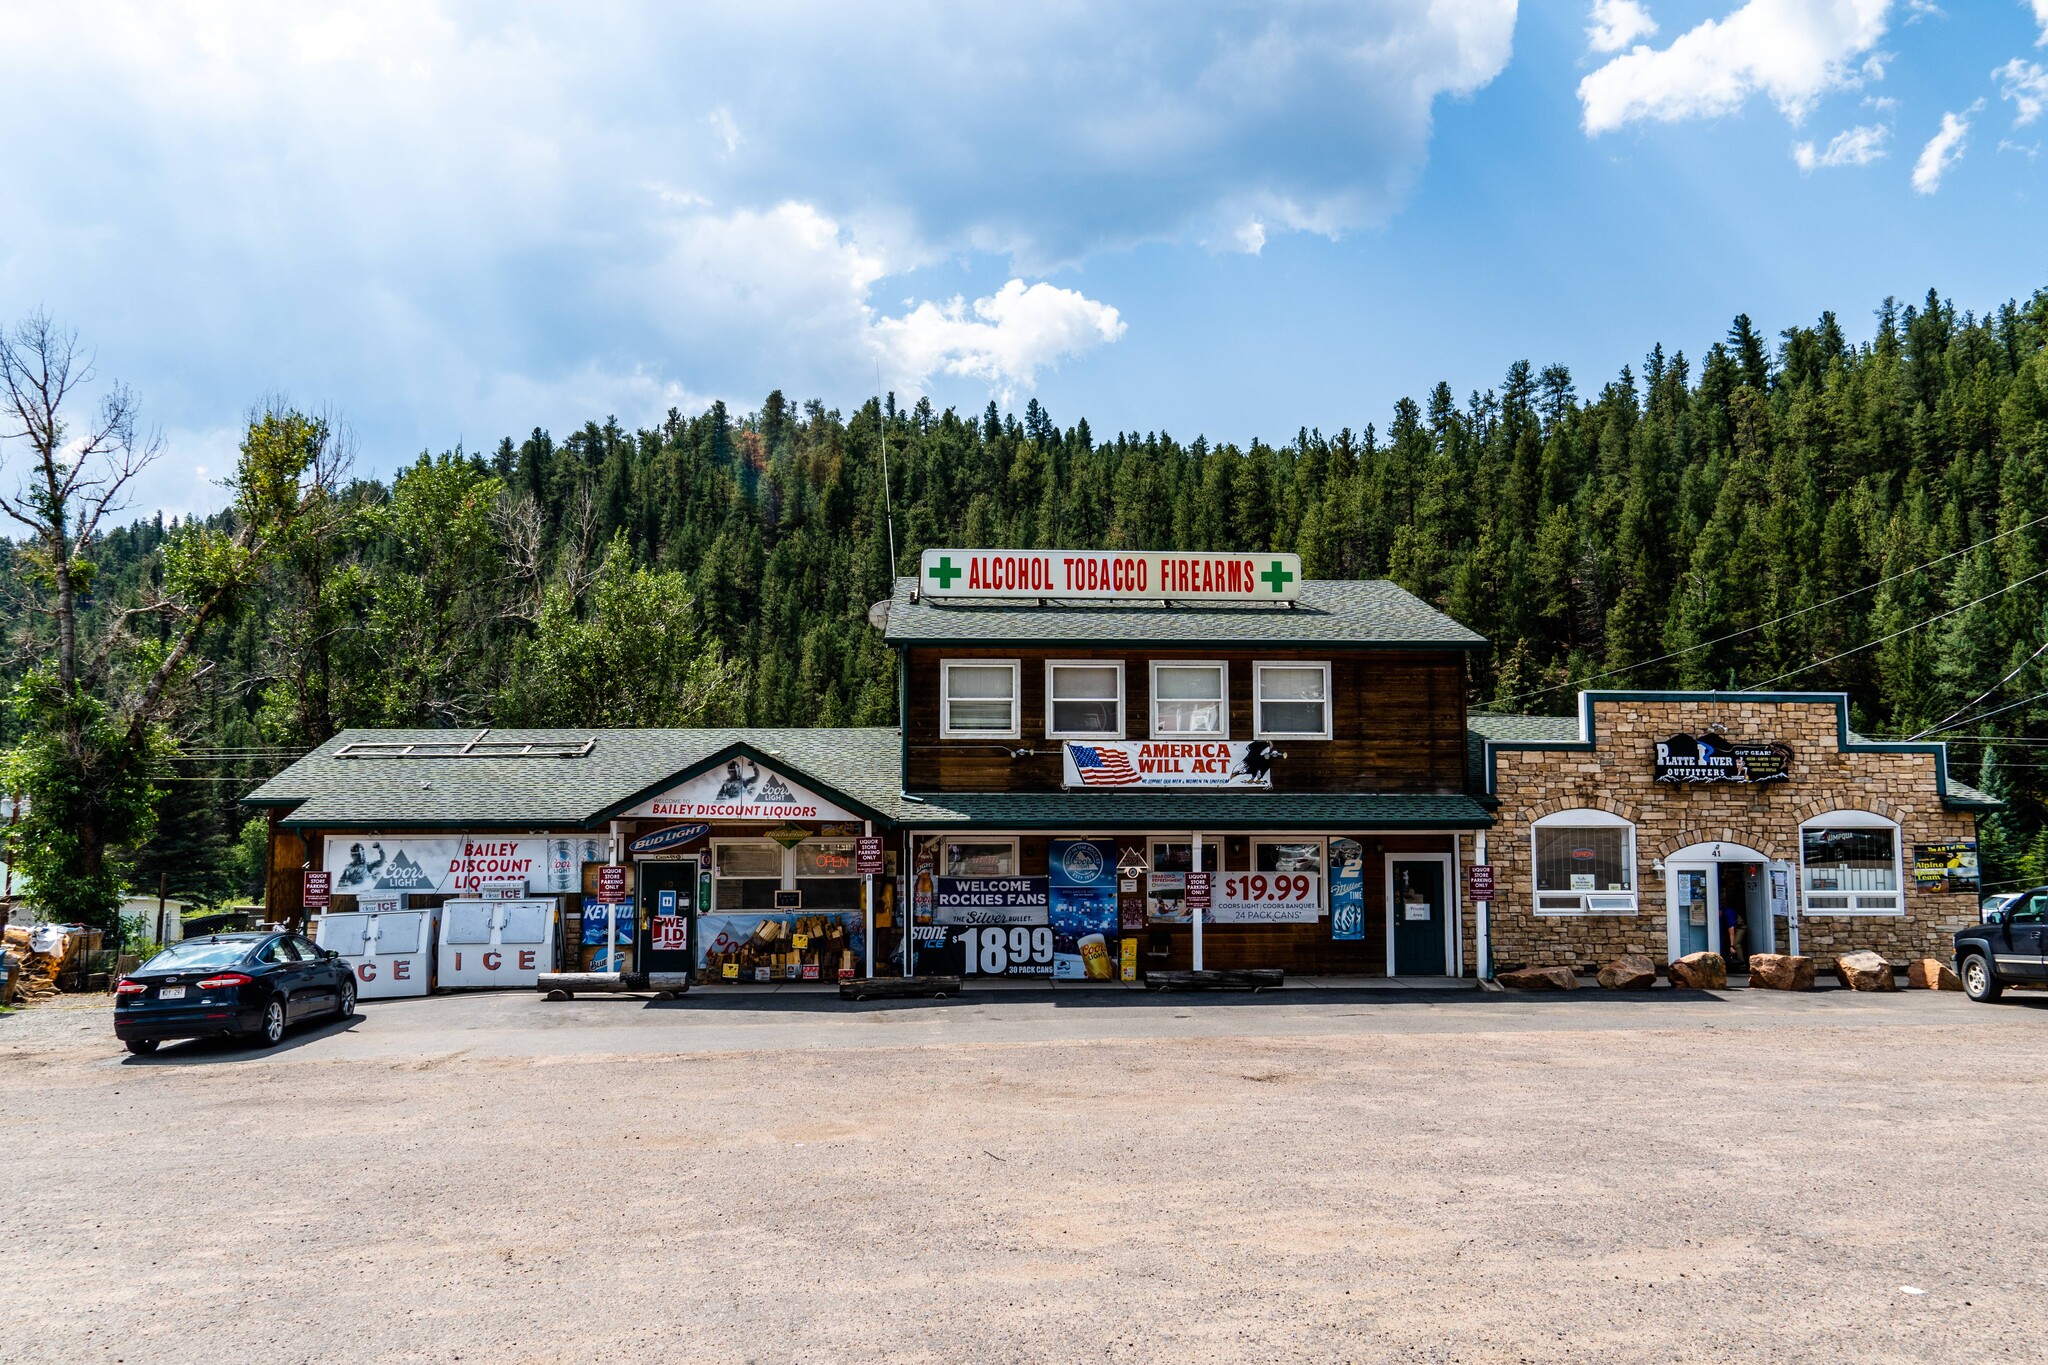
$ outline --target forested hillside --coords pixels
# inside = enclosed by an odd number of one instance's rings
[[[207,640],[210,668],[193,684],[155,847],[140,851],[137,876],[228,891],[247,781],[346,725],[892,723],[896,696],[890,657],[863,618],[890,580],[881,472],[885,424],[900,569],[926,545],[1297,550],[1310,576],[1390,576],[1496,642],[1475,664],[1475,706],[1564,712],[1579,685],[1847,689],[1865,734],[1904,737],[1929,729],[1954,742],[1957,774],[2015,801],[1987,849],[1988,882],[2042,875],[2041,798],[2048,745],[2048,291],[1975,317],[1931,295],[1848,330],[1831,315],[1767,339],[1745,318],[1700,350],[1663,350],[1594,380],[1516,361],[1495,387],[1461,397],[1447,385],[1358,427],[1239,447],[1159,432],[1099,434],[1028,404],[1021,417],[868,404],[849,415],[774,393],[746,417],[719,406],[634,432],[609,422],[416,460],[388,482],[356,482],[333,525],[294,542],[255,607]],[[107,539],[94,610],[110,613],[152,573],[172,528],[146,522]]]

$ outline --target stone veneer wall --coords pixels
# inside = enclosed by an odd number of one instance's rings
[[[1800,823],[1830,810],[1851,809],[1884,815],[1901,825],[1904,915],[1801,915],[1801,949],[1829,971],[1836,954],[1869,949],[1898,964],[1923,955],[1951,960],[1953,932],[1978,920],[1977,895],[1924,893],[1911,886],[1913,844],[1976,836],[1974,814],[1942,808],[1932,754],[1841,753],[1833,702],[1595,700],[1594,750],[1504,750],[1496,753],[1497,820],[1488,849],[1498,888],[1490,921],[1494,965],[1586,965],[1633,952],[1668,961],[1667,883],[1652,865],[1687,845],[1719,841],[1744,844],[1793,866],[1796,895]],[[1638,913],[1633,916],[1537,916],[1534,911],[1531,821],[1575,807],[1605,810],[1636,823]],[[1781,741],[1792,749],[1790,782],[1763,784],[1660,784],[1653,778],[1654,743],[1676,734],[1702,733],[1718,721],[1732,740]],[[1473,929],[1467,915],[1468,962]]]

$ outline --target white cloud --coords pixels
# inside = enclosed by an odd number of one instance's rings
[[[2016,112],[2013,126],[2017,128],[2035,122],[2048,106],[2048,69],[2038,64],[2015,58],[1991,73],[1993,79],[1999,81],[2001,98],[2013,101]]]
[[[1588,44],[1595,52],[1606,53],[1617,52],[1658,32],[1658,25],[1638,0],[1594,0],[1589,15],[1591,22],[1587,29]]]
[[[872,332],[886,364],[902,375],[923,377],[940,372],[981,380],[1005,393],[1034,384],[1039,370],[1064,358],[1119,339],[1127,328],[1116,308],[1088,299],[1076,290],[1011,279],[992,296],[975,300],[971,309],[958,297],[943,305],[923,302],[901,317],[880,319]]]
[[[2048,0],[2031,0],[2031,5],[2035,18],[2041,29],[2041,36],[2037,41],[2037,45],[2048,46]]]
[[[1791,154],[1803,173],[1810,173],[1817,168],[1856,167],[1867,166],[1885,157],[1890,128],[1882,125],[1859,125],[1839,133],[1829,141],[1825,148],[1817,151],[1814,142],[1796,143]]]
[[[1924,147],[1915,163],[1911,179],[1914,190],[1922,195],[1932,195],[1937,191],[1946,172],[1961,159],[1965,151],[1971,124],[1969,116],[1982,106],[1980,101],[1961,113],[1951,112],[1944,113],[1940,128]]]
[[[1944,19],[1948,17],[1946,11],[1931,0],[1907,0],[1908,16],[1906,22],[1910,25],[1929,18]]]
[[[1057,359],[1044,337],[1101,335],[1048,328],[1033,281],[1099,253],[1154,241],[1252,249],[1282,232],[1338,233],[1386,221],[1426,162],[1436,100],[1483,88],[1510,58],[1516,0],[1308,0],[1267,8],[1223,0],[876,1],[720,0],[684,7],[641,1],[314,0],[302,6],[250,6],[238,0],[54,0],[0,5],[0,121],[42,133],[11,144],[0,205],[0,320],[42,303],[100,344],[103,369],[131,380],[165,425],[204,431],[231,424],[253,397],[277,388],[344,408],[363,435],[366,467],[426,446],[581,420],[608,393],[631,421],[671,395],[864,394],[881,340],[871,295],[881,282],[943,263],[979,271],[973,282],[899,291],[988,297],[999,317],[961,309],[931,372],[1022,385]],[[1015,276],[1029,297],[1012,305],[1000,284]]]
[[[1586,76],[1578,87],[1585,131],[1595,136],[1641,120],[1671,121],[1731,114],[1756,93],[1769,97],[1790,120],[1799,121],[1822,95],[1883,76],[1883,56],[1871,51],[1884,32],[1891,0],[1750,0],[1724,18],[1705,21],[1660,50],[1642,46],[1611,60]]]

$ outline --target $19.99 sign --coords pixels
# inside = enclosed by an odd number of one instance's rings
[[[1230,924],[1314,922],[1323,914],[1320,874],[1308,873],[1256,873],[1232,872],[1219,875],[1208,923]]]

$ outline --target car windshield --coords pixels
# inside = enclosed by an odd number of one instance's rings
[[[169,946],[145,964],[144,970],[192,970],[232,965],[244,959],[254,945],[250,939],[213,941],[201,939],[182,942]]]

